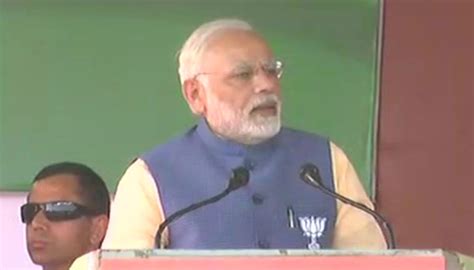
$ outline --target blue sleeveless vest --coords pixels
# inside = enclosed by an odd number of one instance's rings
[[[240,166],[245,166],[250,172],[250,179],[247,185],[235,191],[216,203],[208,205],[184,215],[169,226],[170,242],[168,248],[181,249],[256,249],[260,248],[283,249],[312,248],[330,248],[336,216],[336,201],[302,181],[299,177],[300,167],[308,161],[318,166],[324,184],[334,190],[329,140],[316,135],[285,128],[272,138],[258,145],[244,145],[222,139],[213,134],[204,119],[197,124],[185,134],[144,154],[141,158],[147,165],[156,183],[165,216],[169,216],[175,212],[192,204],[214,196],[221,192],[227,187],[232,170]]]

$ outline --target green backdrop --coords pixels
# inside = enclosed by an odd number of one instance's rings
[[[345,150],[352,160],[368,191],[371,184],[375,105],[377,94],[377,34],[379,18],[379,4],[377,0],[267,1],[178,1],[113,1],[109,0],[81,1],[40,1],[2,0],[0,9],[0,190],[27,190],[34,174],[42,167],[53,162],[68,160],[86,163],[103,175],[112,190],[132,158],[155,145],[163,142],[187,129],[195,121],[182,97],[177,77],[175,53],[193,29],[203,22],[220,17],[238,17],[250,21],[271,43],[278,57],[284,60],[286,68],[283,76],[284,118],[286,125],[320,133],[330,137]]]

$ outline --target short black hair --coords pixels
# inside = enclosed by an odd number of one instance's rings
[[[49,177],[61,174],[67,174],[75,176],[80,188],[79,193],[80,196],[86,205],[101,214],[106,214],[108,218],[110,215],[110,196],[105,183],[101,177],[93,170],[89,167],[83,164],[74,162],[61,162],[49,165],[40,170],[34,178],[33,183],[37,182]]]

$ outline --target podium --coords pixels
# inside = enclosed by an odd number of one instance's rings
[[[100,264],[99,269],[104,270],[138,269],[143,270],[159,269],[174,270],[279,270],[307,270],[311,269],[324,270],[444,270],[463,270],[474,269],[469,266],[473,259],[456,253],[439,250],[395,250],[373,251],[325,250],[314,251],[304,250],[101,250],[99,257]]]

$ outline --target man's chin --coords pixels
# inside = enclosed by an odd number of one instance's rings
[[[278,134],[281,128],[281,126],[279,121],[280,120],[275,117],[274,121],[268,122],[270,121],[266,121],[265,124],[257,124],[251,129],[253,130],[249,136],[253,140],[258,141],[260,142],[271,138]]]
[[[45,254],[40,254],[36,253],[34,254],[30,254],[30,257],[33,263],[37,265],[47,265],[51,263],[51,258]]]
[[[56,252],[52,252],[51,250],[42,249],[40,250],[33,250],[29,251],[29,254],[31,259],[34,264],[41,265],[48,265],[53,263],[58,260],[58,255]]]
[[[280,116],[278,113],[272,114],[267,114],[254,113],[250,114],[248,119],[252,124],[253,126],[262,127],[270,126],[275,125],[279,125],[280,121]]]

